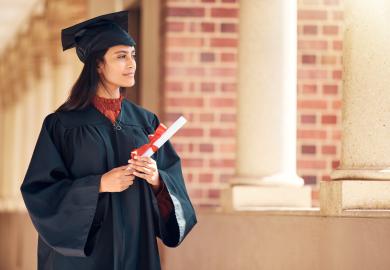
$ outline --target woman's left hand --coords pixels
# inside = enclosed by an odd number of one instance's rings
[[[145,179],[152,187],[154,189],[158,189],[160,185],[160,180],[159,173],[157,167],[156,161],[149,157],[147,157],[135,156],[134,159],[127,160],[130,165],[129,168],[133,170],[133,174],[138,177]]]

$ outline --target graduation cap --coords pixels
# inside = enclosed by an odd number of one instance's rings
[[[75,47],[77,55],[83,63],[91,53],[97,51],[109,48],[109,47],[117,45],[124,45],[135,46],[135,42],[132,37],[128,33],[128,11],[121,11],[99,16],[61,30],[61,36],[63,51]]]

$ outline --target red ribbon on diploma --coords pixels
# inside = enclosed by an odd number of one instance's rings
[[[163,133],[167,130],[167,128],[164,124],[160,123],[156,130],[154,134],[152,134],[148,135],[149,143],[145,144],[140,147],[136,149],[131,152],[131,159],[133,159],[135,155],[140,156],[142,156],[150,147],[155,153],[158,149],[158,147],[154,145],[153,145],[155,141],[159,139]]]

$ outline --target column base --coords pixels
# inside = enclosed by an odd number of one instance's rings
[[[378,181],[372,180],[334,180],[330,181],[320,181],[320,210],[323,215],[343,215],[347,212],[353,210],[390,210],[390,181],[382,180]]]
[[[296,187],[292,186],[271,186],[249,185],[233,185],[222,191],[222,205],[225,210],[247,210],[259,208],[273,208],[278,207],[283,208],[300,207],[304,208],[311,207],[311,187],[307,186]]]

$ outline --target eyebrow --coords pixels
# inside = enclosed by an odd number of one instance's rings
[[[113,54],[125,53],[127,53],[125,54],[129,53],[129,51],[124,50],[118,51]],[[130,52],[133,53],[135,52],[135,49],[134,49]]]

